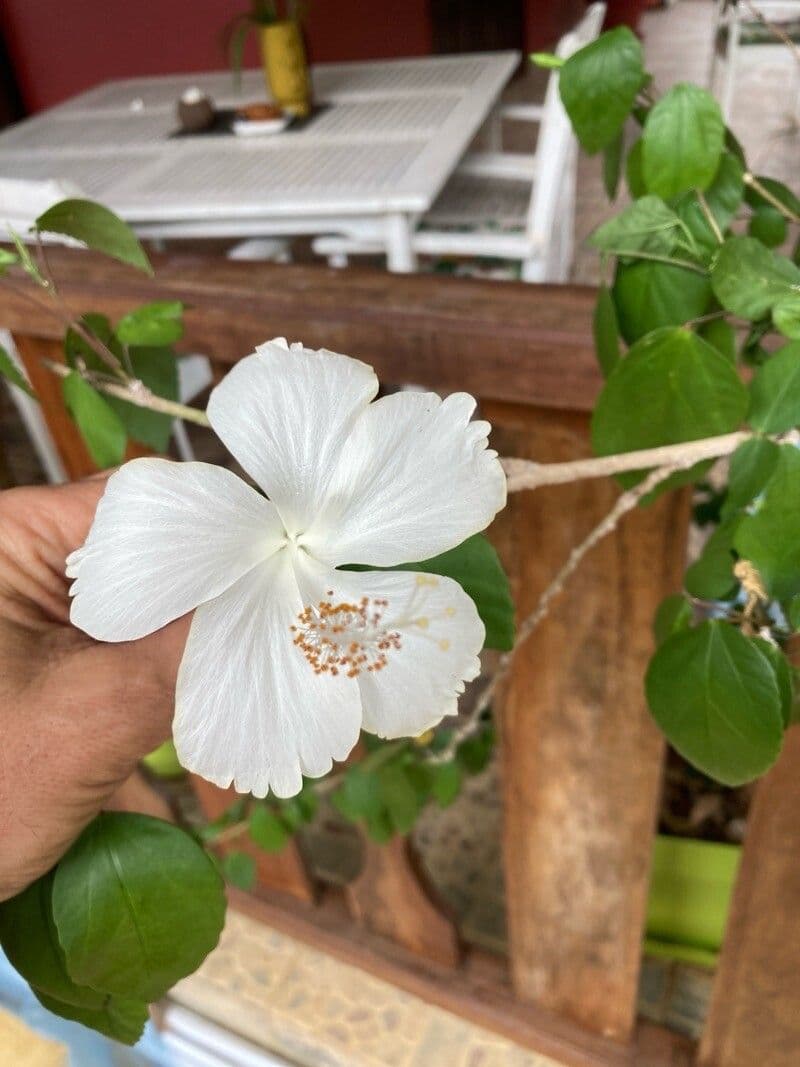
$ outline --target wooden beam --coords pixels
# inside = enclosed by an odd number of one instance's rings
[[[505,838],[504,843],[511,971],[517,996],[601,1034],[626,1040],[633,1027],[652,844],[660,782],[663,742],[644,705],[643,679],[652,647],[652,617],[661,597],[681,587],[688,522],[688,496],[674,492],[649,508],[636,510],[588,555],[516,661],[504,698],[496,702],[501,738]],[[528,614],[571,551],[610,510],[620,490],[608,479],[515,494],[491,531],[512,579],[519,618]],[[589,451],[587,418],[507,405],[486,405],[485,414],[494,423],[493,443],[501,452],[548,462],[574,458]]]
[[[116,320],[136,305],[157,299],[182,300],[187,306],[183,351],[202,351],[228,364],[250,353],[255,345],[277,335],[352,355],[373,364],[384,382],[413,382],[441,390],[465,390],[484,398],[534,404],[560,409],[591,410],[601,382],[594,355],[591,328],[594,291],[588,287],[531,285],[420,275],[396,275],[375,271],[337,271],[319,266],[288,266],[193,256],[154,257],[154,280],[105,258],[69,249],[53,248],[47,255],[64,301],[75,314],[96,310]],[[49,307],[44,295],[42,312],[32,316],[30,304],[16,287],[0,282],[0,321],[8,328],[56,340],[64,334],[63,321]]]
[[[787,732],[783,753],[774,768],[758,785],[748,824],[742,859],[716,976],[709,1014],[698,1061],[704,1067],[795,1067],[800,1060],[800,729],[796,725]]]

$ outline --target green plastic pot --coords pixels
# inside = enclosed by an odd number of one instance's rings
[[[647,915],[645,953],[703,966],[715,966],[722,943],[731,899],[742,851],[741,846],[658,835],[655,841]]]

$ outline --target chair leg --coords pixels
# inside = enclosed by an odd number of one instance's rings
[[[174,419],[172,429],[172,435],[175,441],[176,449],[181,460],[189,462],[195,460],[195,454],[189,438],[188,433],[184,424],[181,419]]]
[[[523,282],[530,283],[540,283],[544,282],[544,266],[541,258],[532,258],[522,261],[521,270],[521,278]]]
[[[347,254],[342,252],[331,253],[327,258],[327,260],[329,267],[337,269],[343,269],[348,267],[349,263],[349,258]]]

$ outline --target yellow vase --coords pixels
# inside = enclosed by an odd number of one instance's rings
[[[310,113],[312,97],[310,76],[301,32],[297,23],[290,19],[263,26],[261,30],[261,44],[266,83],[274,101],[285,110],[299,116],[306,116]]]

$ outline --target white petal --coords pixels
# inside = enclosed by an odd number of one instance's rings
[[[327,501],[303,540],[312,555],[334,565],[361,563],[384,566],[427,559],[456,546],[471,535],[485,528],[506,502],[506,480],[495,452],[486,448],[490,425],[483,421],[469,421],[476,401],[465,393],[453,394],[442,401],[435,394],[402,392],[379,399],[360,415],[342,452],[337,471],[328,488]]]
[[[377,391],[378,384],[372,369],[359,361],[323,350],[318,352],[294,346],[288,350],[284,338],[258,347],[257,354],[238,362],[212,392],[207,411],[212,427],[238,461],[275,503],[291,536],[306,529],[326,488],[352,424]]]
[[[333,759],[344,760],[358,739],[361,719],[360,699],[356,683],[344,676],[333,677],[316,674],[296,645],[291,629],[303,607],[288,550],[283,550],[245,576],[219,598],[198,608],[194,616],[178,679],[173,733],[180,763],[223,788],[233,784],[237,791],[264,797],[269,790],[281,798],[296,794],[302,787],[302,775],[317,777],[329,772]]]
[[[303,599],[313,604],[321,601],[359,603],[364,596],[369,600],[366,610],[369,617],[375,610],[382,615],[375,630],[399,635],[399,646],[385,652],[385,665],[371,672],[365,665],[357,676],[362,702],[363,728],[384,738],[415,736],[438,723],[444,716],[456,714],[458,697],[464,690],[464,684],[480,674],[479,656],[486,633],[473,602],[458,583],[446,577],[405,571],[333,572],[300,553],[298,572]]]
[[[70,591],[73,598],[70,616],[74,625],[100,641],[130,641],[151,633],[224,591],[252,567],[276,551],[286,539],[274,506],[229,470],[203,463],[174,463],[163,459],[145,458],[132,461],[110,476],[85,544],[67,559],[67,576],[75,580]]]

